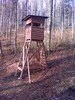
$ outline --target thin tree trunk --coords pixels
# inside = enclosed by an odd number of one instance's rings
[[[61,18],[61,23],[62,21],[61,26],[61,42],[63,38],[64,26],[64,9],[63,4],[62,2],[62,7]]]
[[[6,5],[6,0],[4,0],[5,2],[5,10],[4,17],[5,15],[4,22],[4,32],[6,35],[7,43],[8,45],[8,33],[7,28],[8,24],[7,26],[7,19],[8,21],[6,14],[6,9],[7,3]]]
[[[11,37],[12,27],[12,23],[11,25],[12,21],[12,13],[11,6],[10,7],[10,13],[9,24],[9,41],[11,46]],[[10,5],[11,5],[11,1],[10,0]]]
[[[0,45],[1,55],[3,58],[3,53],[1,41],[0,40]]]
[[[1,33],[0,36],[0,45],[1,57],[3,57],[3,53],[1,41]]]
[[[10,27],[9,32],[9,40],[11,46],[11,38],[12,28],[10,24],[10,26],[9,29]]]
[[[0,34],[0,44],[1,56],[3,56],[3,53],[1,41],[1,36],[3,32],[2,29],[3,31],[3,0],[1,0],[1,4],[2,8],[1,14],[0,18],[1,16],[1,21]]]
[[[1,36],[3,33],[3,0],[1,0],[1,8],[2,6],[1,15]]]
[[[49,38],[49,51],[50,51],[51,39],[52,26],[52,21],[53,9],[53,0],[51,0],[51,12],[50,16],[51,16],[50,20],[50,24],[49,31],[50,29]]]
[[[63,22],[64,19],[62,15],[62,25],[61,36],[61,41],[63,39],[63,35],[64,29],[64,20]]]
[[[56,5],[56,0],[52,1],[54,2],[53,5],[53,25],[52,26],[54,30],[55,27],[55,17]]]
[[[17,25],[17,2],[19,1],[16,1],[16,21],[15,26],[16,30],[15,35],[14,48],[15,55],[17,52],[17,32],[18,34]]]
[[[72,41],[74,37],[74,1],[72,1]]]

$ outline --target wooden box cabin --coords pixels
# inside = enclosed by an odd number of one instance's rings
[[[26,21],[25,34],[25,39],[27,40],[31,39],[29,40],[36,41],[43,41],[44,39],[44,27],[45,19],[49,17],[40,16],[30,15],[29,15],[22,20]]]

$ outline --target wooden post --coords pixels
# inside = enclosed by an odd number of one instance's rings
[[[31,83],[30,76],[30,71],[29,64],[29,60],[27,56],[27,61],[28,73],[29,83]]]
[[[23,65],[24,67],[25,57],[25,47],[23,45]]]
[[[42,42],[42,46],[40,50],[40,63],[43,67],[47,67],[47,62],[46,58],[45,49],[43,41]]]

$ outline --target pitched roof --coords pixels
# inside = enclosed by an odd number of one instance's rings
[[[24,21],[25,21],[30,18],[38,18],[47,19],[49,17],[45,16],[41,16],[33,15],[29,15],[27,16],[21,20]]]

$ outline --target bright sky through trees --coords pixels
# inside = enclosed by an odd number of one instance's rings
[[[59,1],[61,0],[56,0],[57,3],[61,2]],[[19,0],[19,2],[22,2],[24,0]]]

